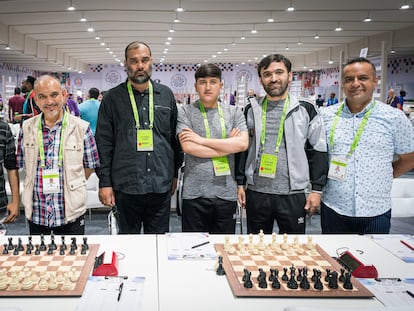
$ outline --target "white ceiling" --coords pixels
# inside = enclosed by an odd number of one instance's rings
[[[116,63],[114,55],[123,63],[125,46],[131,41],[140,40],[150,44],[155,62],[159,62],[163,57],[165,63],[232,62],[258,62],[264,55],[277,52],[290,57],[296,70],[306,67],[315,69],[329,67],[328,61],[333,60],[338,65],[340,51],[344,51],[345,58],[358,56],[361,48],[369,46],[369,56],[381,55],[381,42],[384,42],[385,53],[395,48],[397,55],[414,55],[414,9],[402,10],[398,9],[405,0],[211,0],[64,0],[0,0],[0,62],[22,65],[35,70],[58,71],[81,70],[91,63]],[[285,11],[291,2],[296,9],[293,13]],[[72,1],[76,11],[70,12],[66,9]],[[175,13],[180,2],[185,12]],[[373,22],[362,22],[369,15]],[[333,31],[337,26],[341,26],[344,31]],[[407,0],[408,4],[414,7],[414,0]],[[88,32],[87,27],[94,27],[94,32]],[[86,18],[86,22],[79,21],[82,16]],[[11,50],[5,50],[6,45],[10,45]],[[173,22],[177,15],[179,23]],[[256,28],[256,35],[250,32]],[[270,17],[275,22],[267,22]],[[169,33],[172,26],[175,32]],[[169,48],[165,55],[164,48]],[[108,48],[114,53],[109,54]]]

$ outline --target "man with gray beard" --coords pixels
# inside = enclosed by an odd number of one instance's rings
[[[177,120],[177,111],[175,98],[171,90],[166,86],[151,81],[152,67],[151,48],[143,42],[135,41],[126,46],[124,63],[128,76],[127,80],[106,93],[99,108],[98,119],[95,138],[97,143],[101,164],[97,172],[100,182],[99,196],[102,203],[107,206],[117,206],[119,213],[119,234],[141,233],[141,227],[145,233],[164,233],[169,231],[169,221],[171,194],[176,189],[178,170],[182,163],[182,155],[179,144],[175,136]]]
[[[288,87],[292,80],[291,61],[279,53],[268,56],[261,60],[258,66],[258,74],[262,85],[267,95],[258,101],[250,97],[245,113],[249,135],[249,146],[246,152],[238,155],[238,172],[237,176],[238,188],[238,202],[246,209],[248,233],[257,233],[262,230],[266,233],[272,233],[275,219],[279,228],[279,233],[305,233],[306,213],[310,216],[314,214],[320,203],[322,189],[326,182],[326,177],[328,169],[327,148],[323,123],[317,109],[311,101],[304,99],[299,99],[289,94]],[[311,193],[306,198],[305,191],[310,185]]]

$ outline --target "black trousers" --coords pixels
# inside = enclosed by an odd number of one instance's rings
[[[78,218],[74,221],[64,225],[57,227],[51,227],[34,224],[33,222],[29,221],[29,235],[39,235],[43,234],[46,235],[50,235],[53,231],[53,234],[58,235],[85,235],[85,224],[84,215]]]
[[[170,191],[163,193],[152,193],[141,195],[135,195],[127,194],[116,190],[115,195],[115,199],[119,214],[119,234],[140,234],[142,226],[145,234],[162,234],[169,231],[169,223],[170,211],[171,195]]]
[[[381,215],[370,217],[351,217],[338,214],[332,209],[322,202],[321,203],[321,226],[323,235],[324,234],[389,234],[391,226],[391,210]]]
[[[234,234],[236,226],[236,217],[237,201],[229,201],[217,198],[195,198],[197,199],[183,200],[182,209],[182,232],[208,232],[214,234]]]
[[[279,228],[279,233],[304,234],[305,232],[306,220],[306,212],[304,208],[306,201],[306,197],[304,193],[300,193],[287,195],[281,195],[261,193],[247,189],[246,194],[246,205],[247,227],[248,233],[257,234],[262,229],[264,233],[268,234],[272,233],[275,219]]]

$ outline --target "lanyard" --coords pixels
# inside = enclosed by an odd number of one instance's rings
[[[138,110],[137,108],[135,99],[130,81],[127,82],[127,87],[133,112],[136,125],[136,128],[139,129],[140,127]],[[153,87],[151,82],[149,79],[149,119],[150,123],[149,128],[151,129],[153,128],[154,116],[154,106],[153,91]]]
[[[38,138],[39,150],[41,162],[41,167],[45,169],[45,155],[43,139],[42,121],[42,117],[39,118],[38,127]],[[63,143],[64,131],[66,128],[67,124],[68,114],[64,112],[64,115],[62,123],[62,128],[60,134],[60,140],[58,156],[58,166],[62,166],[63,158]]]
[[[199,102],[199,105],[201,113],[202,114],[206,132],[206,138],[211,138],[211,135],[207,117],[205,109],[201,102]],[[225,123],[224,119],[223,112],[219,104],[218,103],[217,107],[219,115],[221,128],[222,133],[222,137],[223,139],[226,138],[226,132]]]
[[[288,95],[285,101],[279,127],[277,139],[276,143],[275,152],[277,155],[279,152],[279,148],[281,144],[284,130],[284,124],[286,117],[287,112],[290,101],[290,99],[289,95]],[[262,148],[262,152],[264,149],[266,133],[266,124],[267,102],[267,97],[263,100],[262,107],[262,129],[261,134],[260,141]]]
[[[364,129],[368,121],[368,119],[373,109],[376,105],[376,100],[374,100],[373,104],[365,114],[363,119],[359,127],[351,145],[349,152],[347,154],[348,159],[353,153],[355,151],[358,144],[362,135]],[[344,102],[342,102],[335,116],[330,133],[329,143],[330,145],[330,149],[333,150],[334,142],[334,135],[339,119],[339,117],[345,105]]]

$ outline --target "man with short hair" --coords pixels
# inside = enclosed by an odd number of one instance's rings
[[[25,100],[23,104],[23,110],[22,114],[18,115],[15,115],[14,120],[18,122],[22,122],[42,112],[41,111],[40,109],[36,104],[35,100],[34,85],[36,80],[37,79],[32,76],[28,75],[26,79],[22,81],[22,86],[21,91],[26,94],[25,95]]]
[[[81,118],[86,121],[89,122],[91,130],[95,136],[98,115],[98,111],[100,106],[100,101],[99,103],[98,98],[100,94],[99,90],[96,88],[91,88],[88,93],[88,100],[85,101],[79,105],[80,115]]]
[[[272,233],[275,219],[279,228],[279,233],[305,233],[306,217],[307,211],[311,217],[319,206],[322,189],[325,184],[328,166],[325,133],[323,123],[316,106],[310,101],[303,99],[298,99],[288,93],[289,84],[292,80],[292,65],[289,59],[279,54],[272,54],[262,59],[258,66],[258,74],[266,95],[259,102],[250,98],[250,104],[245,108],[245,112],[250,139],[248,152],[240,155],[238,174],[238,198],[241,205],[246,208],[248,233],[258,233],[261,229],[265,233]],[[310,186],[311,193],[306,197],[305,191]]]
[[[8,102],[9,108],[9,119],[11,123],[19,123],[14,118],[15,115],[19,115],[22,114],[23,110],[23,105],[25,100],[23,96],[21,96],[21,89],[17,86],[14,90],[14,96],[11,97]]]
[[[18,167],[25,168],[26,175],[24,191],[22,195],[22,201],[25,207],[25,214],[28,221],[30,234],[72,234],[83,235],[85,231],[84,215],[87,207],[87,195],[86,186],[88,177],[99,164],[98,153],[93,135],[87,123],[79,118],[73,116],[63,108],[66,101],[66,90],[61,87],[60,81],[50,75],[45,75],[38,78],[34,87],[37,102],[42,112],[41,114],[27,120],[23,123],[18,142],[17,159]]]
[[[151,80],[153,62],[150,48],[145,42],[135,41],[127,45],[125,49],[125,63],[128,79],[106,93],[99,108],[97,127],[95,136],[97,141],[101,164],[97,172],[100,182],[99,196],[102,203],[108,206],[117,206],[119,211],[119,233],[123,234],[140,233],[143,226],[144,233],[164,233],[169,231],[169,222],[171,194],[176,190],[178,171],[182,163],[182,156],[179,144],[175,134],[177,121],[177,106],[173,92],[167,87]]]
[[[344,67],[342,73],[343,89],[346,96],[345,101],[339,104],[322,110],[322,115],[326,129],[326,139],[329,145],[330,166],[327,183],[323,191],[321,207],[321,219],[322,233],[385,234],[389,233],[391,224],[391,191],[393,179],[414,168],[414,129],[407,117],[399,109],[395,109],[375,99],[373,95],[378,83],[375,66],[368,60],[364,58],[357,58],[349,61]]]
[[[242,111],[234,106],[222,104],[219,100],[220,92],[223,86],[220,68],[213,64],[206,64],[200,66],[195,73],[195,87],[200,99],[189,105],[184,105],[180,107],[178,115],[177,133],[183,150],[185,154],[185,165],[184,170],[182,216],[182,231],[205,232],[221,234],[234,234],[236,223],[235,217],[237,206],[237,184],[235,178],[235,163],[234,154],[246,150],[248,145],[248,135],[245,121]]]

